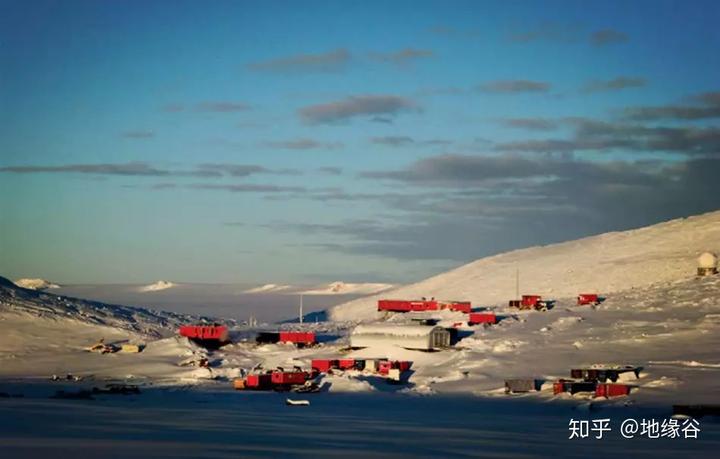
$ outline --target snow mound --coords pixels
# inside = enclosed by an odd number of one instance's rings
[[[302,292],[303,294],[312,295],[334,295],[357,294],[363,294],[365,295],[377,293],[388,290],[394,287],[392,284],[376,283],[347,283],[340,281],[336,281],[324,286]]]
[[[447,298],[470,301],[475,305],[505,305],[516,293],[516,274],[519,270],[520,294],[538,294],[550,298],[570,298],[586,292],[596,292],[603,295],[691,278],[695,275],[697,258],[701,253],[720,250],[720,210],[697,216],[673,220],[643,228],[620,232],[613,232],[562,243],[523,249],[483,258],[437,276],[378,295],[370,296],[345,303],[330,309],[329,316],[332,320],[372,320],[377,318],[377,300],[386,297],[414,299],[424,297]]]
[[[60,288],[61,286],[43,279],[37,278],[23,278],[15,281],[14,284],[20,287],[33,290],[42,290]]]
[[[168,281],[160,280],[156,282],[139,288],[138,291],[141,292],[152,292],[164,290],[171,288],[176,286],[177,284]]]
[[[291,285],[286,285],[274,284],[266,284],[246,290],[242,293],[254,294],[255,293],[268,293],[282,291],[289,289]]]

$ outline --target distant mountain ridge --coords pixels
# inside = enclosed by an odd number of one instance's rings
[[[92,324],[109,326],[154,336],[160,336],[169,334],[181,324],[203,320],[211,321],[212,319],[202,317],[128,306],[116,305],[62,296],[20,287],[8,279],[0,276],[0,312],[13,312],[48,318],[61,319],[73,319]]]

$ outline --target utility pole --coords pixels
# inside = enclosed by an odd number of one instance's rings
[[[299,323],[303,324],[303,295],[301,292],[300,297],[299,318]]]

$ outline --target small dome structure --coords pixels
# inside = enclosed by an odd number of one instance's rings
[[[698,266],[697,270],[698,276],[704,276],[716,274],[718,273],[718,259],[716,255],[710,252],[705,252],[698,257]]]

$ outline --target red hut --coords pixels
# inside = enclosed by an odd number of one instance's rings
[[[221,325],[213,324],[215,325],[185,325],[180,327],[179,334],[199,344],[209,347],[218,347],[223,345],[229,343],[229,334],[228,327]]]
[[[595,393],[595,397],[604,397],[606,398],[629,395],[630,391],[630,386],[625,384],[601,383],[596,386]]]
[[[497,324],[498,322],[497,316],[493,313],[470,313],[468,319],[468,325],[485,324]]]
[[[279,331],[279,342],[293,343],[297,345],[303,346],[307,346],[312,345],[316,343],[316,337],[314,332],[285,331]]]
[[[596,305],[600,303],[599,299],[599,295],[594,293],[580,293],[577,298],[577,305]]]

